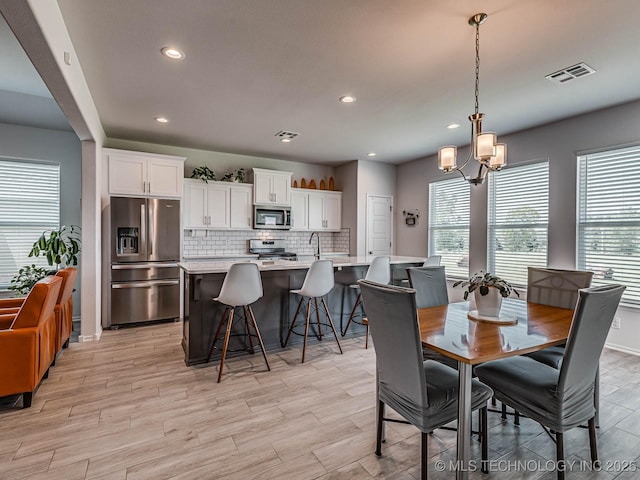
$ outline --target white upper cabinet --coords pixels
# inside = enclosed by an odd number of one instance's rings
[[[175,198],[181,198],[183,194],[184,158],[139,152],[110,149],[104,149],[103,152],[108,162],[109,195],[166,197]]]
[[[252,185],[213,181],[206,183],[196,179],[184,179],[183,228],[188,229],[252,229]]]
[[[308,206],[309,194],[307,190],[291,188],[291,230],[309,230],[309,215]]]
[[[230,225],[231,229],[252,229],[253,201],[252,202],[253,188],[251,185],[232,185],[230,187]]]
[[[291,179],[292,173],[254,168],[254,203],[260,205],[282,205],[289,206],[291,202],[290,194],[291,186]]]
[[[333,231],[340,231],[341,227],[341,216],[342,192],[332,192],[312,190],[292,189],[292,230]],[[302,216],[302,212],[297,213],[296,208],[302,209],[301,206],[296,207],[297,202],[301,204],[306,203],[307,216],[306,214],[306,226],[302,226],[302,222],[298,223],[296,219]],[[298,197],[306,197],[303,199]]]

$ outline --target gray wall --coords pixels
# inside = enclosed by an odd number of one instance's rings
[[[550,203],[548,265],[555,268],[576,268],[576,156],[581,153],[640,142],[640,100],[505,136],[500,136],[500,140],[508,144],[508,165],[515,165],[539,159],[548,159],[550,171]],[[425,213],[418,226],[413,228],[402,225],[402,218],[396,214],[397,238],[397,253],[410,255],[427,255],[428,237],[428,183],[446,177],[437,168],[437,156],[434,155],[398,166],[397,186],[398,198],[396,212],[416,207]],[[470,272],[486,268],[486,249],[487,189],[486,185],[471,187]],[[621,307],[618,313],[622,321],[620,330],[611,330],[608,344],[640,354],[640,316],[637,309]],[[459,149],[460,158],[466,158],[467,149]]]
[[[18,159],[43,161],[59,163],[61,167],[61,216],[60,220],[62,224],[81,225],[81,144],[75,133],[66,131],[52,130],[14,125],[0,123],[0,156]],[[80,282],[77,280],[73,298],[74,304],[74,315],[79,315],[80,309]],[[29,260],[25,258],[25,265]]]

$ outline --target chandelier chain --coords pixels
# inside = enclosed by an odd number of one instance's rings
[[[476,39],[475,46],[476,50],[475,63],[475,113],[477,116],[479,109],[479,78],[480,62],[479,49],[480,45],[479,40],[479,22],[476,25]]]

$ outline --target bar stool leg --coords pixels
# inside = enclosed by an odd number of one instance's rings
[[[211,357],[216,343],[219,337],[220,332],[226,315],[229,308],[228,305],[227,307],[226,305],[219,323],[215,334],[211,345],[207,359],[207,363],[210,362]]]
[[[317,298],[314,298],[316,314],[317,319],[318,331],[318,337],[319,341],[322,341],[322,333],[320,315],[319,307]]]
[[[341,354],[343,353],[335,327],[327,306],[325,299],[322,296],[321,301],[323,305],[330,325],[333,332],[339,349]]]
[[[298,315],[301,309],[302,304],[304,297],[301,297],[295,314],[291,325],[284,343],[285,344],[282,344],[283,349],[287,345],[292,332],[297,320]]]
[[[350,315],[346,326],[343,332],[341,332],[341,336],[345,336],[352,321],[355,314],[356,310],[361,302],[361,293],[359,293],[356,299],[356,301],[354,305]]]
[[[368,349],[369,335],[369,328],[368,319],[364,318],[363,319],[363,323],[365,323],[366,329],[365,345],[365,349]]]
[[[219,372],[218,378],[217,382],[220,383],[221,380],[224,363],[226,356],[231,330],[232,322],[235,308],[231,307],[229,313],[227,323],[227,327],[225,337]]]
[[[262,340],[261,335],[256,322],[251,306],[247,306],[247,309],[250,315],[256,335],[258,339],[260,346],[268,371],[271,370],[266,353],[266,351]]]
[[[243,306],[243,311],[245,320],[245,324],[247,329],[247,333],[250,349],[250,353],[253,354],[255,353],[251,334],[251,330],[249,322],[249,317],[247,309],[247,306]]]
[[[304,363],[307,343],[308,332],[310,320],[311,298],[309,298],[307,304],[307,308],[306,319],[304,335],[303,346],[302,359],[301,363]]]

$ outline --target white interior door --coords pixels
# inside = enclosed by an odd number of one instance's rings
[[[390,255],[392,252],[392,200],[390,196],[369,195],[367,197],[367,232],[366,243],[367,255]]]

